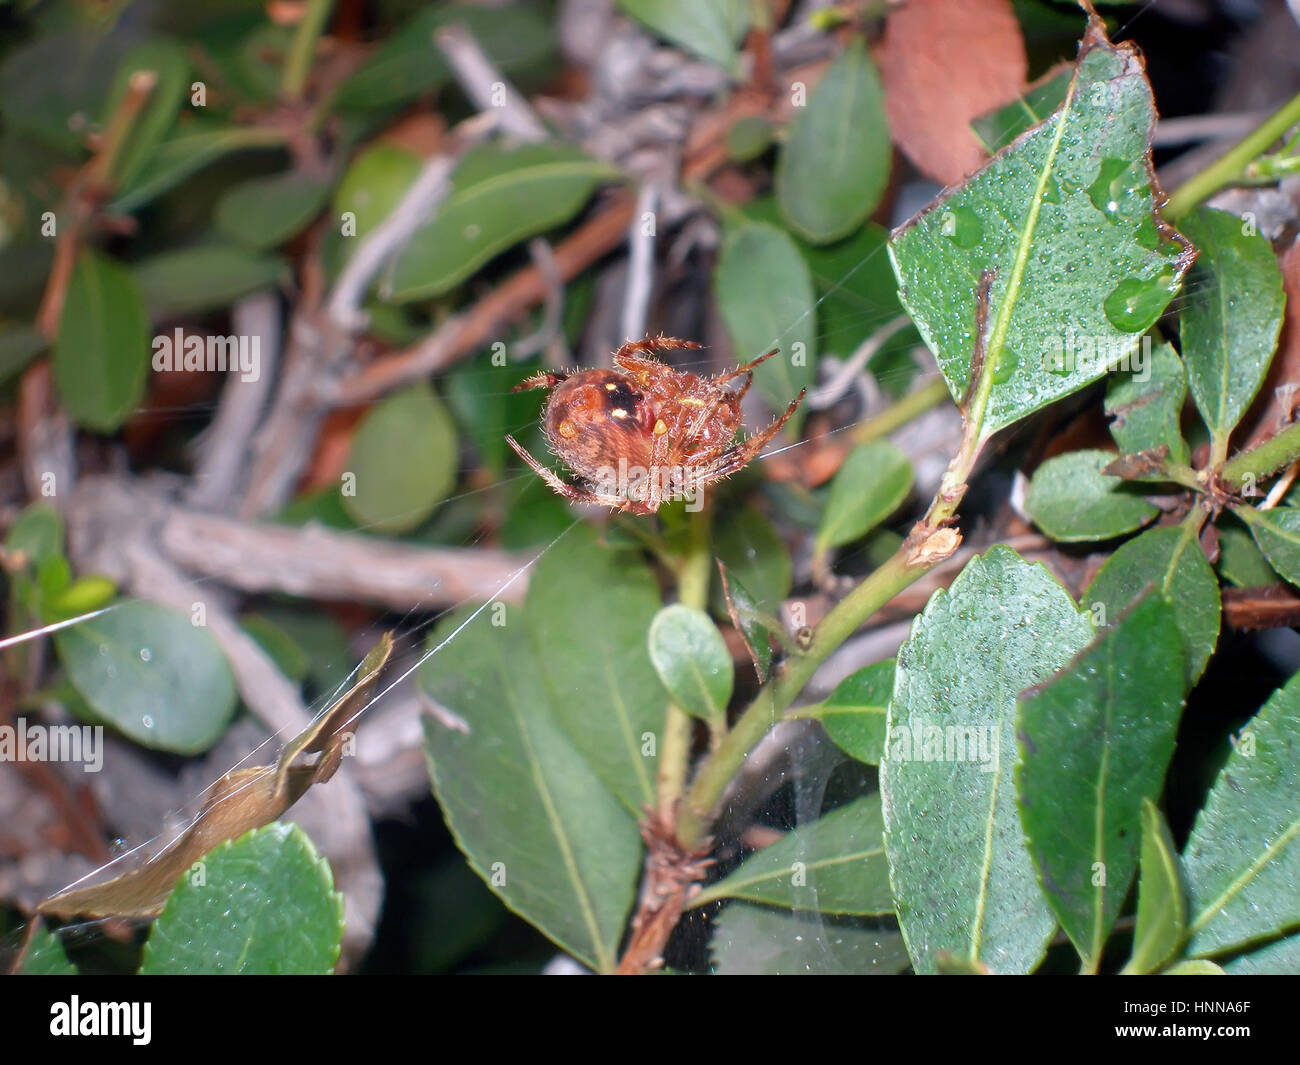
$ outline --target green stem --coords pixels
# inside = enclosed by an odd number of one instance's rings
[[[852,433],[852,439],[855,444],[867,443],[889,435],[921,414],[942,402],[949,394],[946,383],[940,375],[908,393],[881,413],[861,423]]]
[[[1300,456],[1300,422],[1296,422],[1254,448],[1240,453],[1222,466],[1221,477],[1234,490],[1238,491],[1251,479],[1258,481],[1289,465]]]
[[[816,628],[810,645],[803,654],[789,658],[777,679],[765,686],[737,720],[719,746],[705,762],[690,789],[678,821],[678,842],[688,849],[701,845],[713,820],[714,809],[725,788],[752,749],[794,701],[822,662],[883,605],[934,566],[937,562],[908,563],[911,548],[905,543],[887,562],[866,578],[822,620]]]
[[[285,99],[296,101],[302,97],[315,55],[317,42],[324,30],[332,7],[332,0],[310,0],[308,8],[299,22],[288,53],[282,75],[282,95]]]
[[[1167,219],[1174,220],[1221,189],[1245,177],[1250,164],[1293,126],[1300,122],[1300,94],[1297,94],[1231,150],[1187,181],[1171,194],[1162,212]]]
[[[675,702],[668,705],[658,771],[658,806],[661,816],[670,821],[685,789],[693,728],[692,718]],[[687,549],[678,569],[678,593],[680,602],[700,610],[706,610],[711,576],[711,511],[705,507],[697,511],[687,513],[688,533]]]

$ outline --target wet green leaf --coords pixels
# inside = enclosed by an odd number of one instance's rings
[[[343,896],[334,890],[332,871],[304,832],[294,824],[273,823],[221,844],[200,862],[202,878],[195,869],[183,875],[154,925],[145,947],[141,975],[221,974],[304,975],[330,974],[338,958],[343,930]]]
[[[1300,678],[1299,674],[1276,692],[1234,739],[1233,748],[1194,825],[1182,856],[1190,899],[1189,954],[1212,955],[1266,939],[1300,925],[1300,896],[1295,887],[1300,880]]]
[[[730,875],[709,886],[691,902],[694,907],[722,898],[738,898],[760,903],[839,915],[886,915],[894,913],[882,836],[883,828],[879,793],[871,793],[821,816],[810,824],[800,825],[777,842],[749,856]]]
[[[78,970],[69,960],[59,936],[50,930],[42,921],[31,939],[18,972],[22,975],[78,975]],[[34,916],[32,920],[41,920]]]
[[[1012,775],[1017,747],[1014,728],[1017,693],[1063,669],[1092,638],[1092,624],[1044,567],[1027,563],[1009,548],[997,546],[968,563],[948,590],[936,591],[899,653],[894,693],[889,707],[887,748],[880,769],[888,857],[900,923],[915,968],[922,973],[935,972],[940,952],[987,964],[996,972],[1028,972],[1040,962],[1056,922],[1041,894],[1020,821]]]
[[[1180,226],[1201,251],[1188,283],[1197,296],[1182,309],[1180,332],[1182,351],[1192,396],[1214,439],[1226,444],[1227,438],[1249,406],[1264,378],[1276,347],[1283,315],[1284,298],[1280,271],[1270,243],[1235,215],[1202,206],[1180,218]]]
[[[1157,226],[1149,174],[1149,140],[1156,113],[1140,59],[1128,45],[1113,47],[1094,28],[1084,42],[1073,81],[1062,107],[972,177],[894,233],[890,247],[902,299],[936,357],[955,400],[967,393],[975,342],[977,293],[983,272],[992,272],[985,372],[991,375],[991,392],[982,424],[985,436],[1100,378],[1134,346],[1167,306],[1192,258],[1184,242]]]
[[[1233,508],[1233,513],[1246,522],[1255,541],[1273,569],[1292,584],[1300,585],[1300,509],[1282,505],[1266,511],[1246,506]]]
[[[1189,449],[1181,434],[1180,416],[1187,394],[1186,374],[1181,360],[1170,344],[1159,344],[1150,349],[1149,356],[1143,354],[1139,365],[1135,356],[1130,367],[1114,375],[1108,383],[1104,410],[1113,420],[1109,428],[1122,454],[1133,454],[1168,446],[1170,460],[1186,465],[1189,461]],[[1149,479],[1160,479],[1155,474]]]
[[[1025,511],[1044,533],[1060,543],[1109,539],[1140,527],[1159,515],[1159,509],[1142,498],[1135,486],[1101,471],[1117,457],[1113,453],[1097,450],[1082,450],[1059,455],[1047,460],[1035,471],[1025,502]]]
[[[1107,630],[1064,671],[1022,695],[1016,724],[1021,753],[1015,781],[1027,845],[1039,871],[1044,895],[1090,972],[1098,970],[1103,949],[1137,870],[1143,800],[1159,795],[1173,750],[1182,704],[1184,670],[1180,638],[1168,601],[1153,593]]]
[[[1216,524],[1219,540],[1220,554],[1217,566],[1219,574],[1235,587],[1242,588],[1266,587],[1277,583],[1277,575],[1246,528],[1237,520],[1224,516]]]
[[[843,919],[824,920],[818,913],[791,912],[737,901],[727,906],[717,920],[710,946],[713,973],[723,975],[890,974],[907,969],[908,956],[898,931],[871,921]]]
[[[1300,971],[1300,934],[1291,934],[1243,954],[1224,964],[1225,972],[1231,975],[1282,975],[1293,976]]]
[[[665,688],[675,701],[691,715],[708,721],[723,722],[734,684],[734,668],[724,640],[709,616],[702,611],[679,603],[662,608],[651,623],[648,636],[650,658]]]
[[[895,660],[889,659],[863,668],[841,681],[832,694],[814,713],[836,745],[853,757],[868,764],[877,765],[882,759],[885,747],[888,705],[894,688]]]
[[[727,570],[724,563],[719,562],[723,593],[726,600],[727,612],[733,624],[740,633],[755,667],[758,683],[764,683],[769,673],[772,659],[772,634],[754,598],[739,580]]]
[[[526,611],[529,630],[560,726],[608,787],[637,817],[645,804],[653,802],[657,757],[646,737],[659,737],[669,700],[651,661],[645,637],[662,602],[654,575],[637,551],[604,545],[596,531],[569,518],[562,537],[538,560],[530,575]]]
[[[1155,802],[1144,798],[1141,809],[1140,883],[1136,924],[1131,957],[1123,972],[1139,974],[1154,972],[1166,964],[1177,952],[1186,934],[1187,906],[1179,857],[1167,825]]]
[[[1080,600],[1085,609],[1092,611],[1096,625],[1113,624],[1150,586],[1161,593],[1174,610],[1174,620],[1181,635],[1187,686],[1193,685],[1199,679],[1216,645],[1220,626],[1221,598],[1217,579],[1205,558],[1192,525],[1151,529],[1122,545],[1102,566]]]
[[[144,747],[196,755],[211,746],[226,729],[235,708],[235,687],[230,668],[219,646],[205,628],[193,626],[187,616],[143,600],[127,600],[106,613],[55,633],[54,642],[69,679],[101,718]]]
[[[511,908],[576,957],[604,972],[613,969],[640,872],[642,848],[634,817],[604,785],[558,724],[543,675],[522,623],[493,626],[490,608],[474,617],[465,609],[447,617],[431,634],[428,646],[440,648],[419,670],[419,686],[429,697],[463,721],[463,728],[426,716],[425,732],[430,774],[450,830],[473,868]]]

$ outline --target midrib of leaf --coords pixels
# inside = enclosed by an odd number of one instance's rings
[[[1237,896],[1270,862],[1274,856],[1291,843],[1300,833],[1300,818],[1296,818],[1290,825],[1273,843],[1269,845],[1253,863],[1234,880],[1222,894],[1206,907],[1190,926],[1189,932],[1193,934],[1201,930],[1215,914],[1220,909]]]
[[[259,901],[256,911],[248,923],[246,932],[240,952],[235,962],[234,971],[239,972],[242,968],[257,932],[265,909],[269,902],[269,896],[263,895]]]
[[[1109,683],[1104,716],[1103,742],[1096,784],[1094,790],[1097,805],[1094,821],[1094,859],[1105,867],[1105,810],[1104,806],[1113,722],[1114,700]],[[1094,893],[1093,933],[1090,953],[1084,960],[1090,971],[1094,971],[1100,960],[1103,940],[1103,922],[1105,887],[1099,884]],[[1110,675],[1114,675],[1114,648],[1107,642],[1107,668]]]
[[[541,769],[541,763],[534,749],[531,737],[517,702],[514,688],[498,643],[496,650],[499,661],[499,676],[503,680],[507,704],[515,721],[525,748],[534,782],[542,801],[548,820],[560,849],[565,871],[572,885],[583,920],[588,929],[599,968],[604,971],[612,969],[613,959],[606,951],[592,904],[580,874],[566,833]]]
[[[844,159],[849,136],[848,131],[852,126],[852,115],[854,108],[858,78],[856,66],[849,66],[846,87],[841,104],[841,117],[844,121],[836,123],[836,129],[843,134],[836,139],[833,167],[828,168],[837,173]]]
[[[986,902],[988,897],[994,844],[993,840],[997,801],[1002,779],[1001,752],[1001,743],[998,743],[997,766],[992,775],[993,779],[987,823],[980,884],[971,938],[971,960],[978,960],[980,947],[982,942],[982,929]]]
[[[1180,887],[1179,872],[1173,852],[1161,842],[1156,848],[1167,884],[1171,887],[1170,896],[1170,904],[1173,910],[1176,925],[1181,929],[1186,929],[1185,901]],[[1135,940],[1131,953],[1131,957],[1137,957],[1147,951],[1149,942],[1159,933],[1159,924],[1154,924],[1145,929],[1146,935],[1142,940]],[[1155,838],[1160,839],[1158,831]]]
[[[1030,256],[1030,252],[1047,186],[1071,112],[1078,79],[1077,73],[1072,81],[1061,109],[1061,115],[1030,204],[1029,212],[1003,296],[997,311],[987,347],[978,388],[966,417],[981,425],[979,432],[981,438],[985,437],[982,425],[992,389],[995,369],[999,363],[1009,330],[1010,322]]]
[[[1161,592],[1167,599],[1173,576],[1183,555],[1191,542],[1193,534],[1197,531],[1195,523],[1184,523],[1182,527],[1182,534],[1171,553],[1170,562],[1166,570],[1161,586]]]
[[[642,758],[639,753],[629,711],[623,698],[618,679],[612,672],[612,656],[608,654],[601,654],[602,668],[606,675],[607,687],[612,695],[612,700],[628,752],[630,761],[641,787],[641,791],[647,802],[653,801],[652,786]]]
[[[708,889],[691,901],[690,906],[694,908],[719,898],[737,896],[740,890],[747,889],[769,882],[778,882],[789,873],[783,869],[765,871],[731,883],[721,882],[715,887],[727,887],[725,892],[718,891],[713,888]],[[807,871],[814,871],[854,862],[861,861],[884,854],[883,842],[880,847],[805,863]]]
[[[1229,384],[1230,347],[1227,334],[1228,310],[1218,255],[1215,256],[1215,269],[1219,300],[1219,329],[1222,348],[1220,392],[1216,425],[1211,429],[1215,444],[1219,447],[1226,446],[1224,424],[1227,419],[1227,407]]]
[[[887,716],[887,707],[877,706],[862,706],[858,707],[826,707],[819,716],[823,718],[835,715],[874,715],[883,717]]]
[[[90,312],[88,316],[90,321],[104,323],[103,308],[106,298],[100,287],[105,279],[105,272],[93,264],[93,260],[88,258],[84,261],[90,269],[86,272],[90,275],[90,282],[86,287]],[[96,360],[99,364],[100,373],[96,375],[99,388],[101,403],[107,401],[109,372],[106,360]],[[104,412],[98,411],[95,416],[97,420]]]
[[[1258,522],[1263,525],[1266,532],[1295,546],[1300,549],[1300,534],[1290,529],[1280,522],[1275,523],[1271,522],[1260,512],[1251,507],[1240,507],[1235,509],[1235,513],[1241,515],[1250,514],[1252,517],[1245,519],[1251,524]]]
[[[604,175],[613,175],[613,170],[593,161],[576,160],[559,163],[545,163],[507,171],[476,183],[468,189],[450,198],[448,207],[458,208],[472,205],[476,199],[504,190],[509,191],[512,185],[557,177],[586,176],[595,180]]]
[[[710,717],[717,717],[718,709],[706,683],[704,674],[693,657],[688,657],[687,666],[703,698],[704,702],[710,709]]]

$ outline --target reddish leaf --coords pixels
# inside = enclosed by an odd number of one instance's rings
[[[921,172],[945,184],[956,184],[982,164],[988,155],[968,125],[974,118],[1019,97],[1026,85],[1027,65],[1024,41],[1009,0],[911,0],[890,13],[878,60],[886,97],[886,108],[895,143]]]

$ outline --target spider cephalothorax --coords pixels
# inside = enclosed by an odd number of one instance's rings
[[[743,468],[781,428],[804,397],[803,391],[769,427],[740,443],[733,443],[741,423],[740,401],[752,382],[754,366],[775,354],[775,350],[731,371],[710,378],[676,370],[651,357],[655,351],[701,347],[692,342],[661,336],[623,345],[612,357],[616,368],[537,374],[515,388],[551,388],[543,413],[543,427],[552,449],[588,486],[572,486],[539,463],[508,435],[507,442],[555,491],[572,500],[598,503],[633,513],[653,514],[665,500],[695,497],[698,490]],[[723,385],[743,377],[742,387],[731,391]]]

